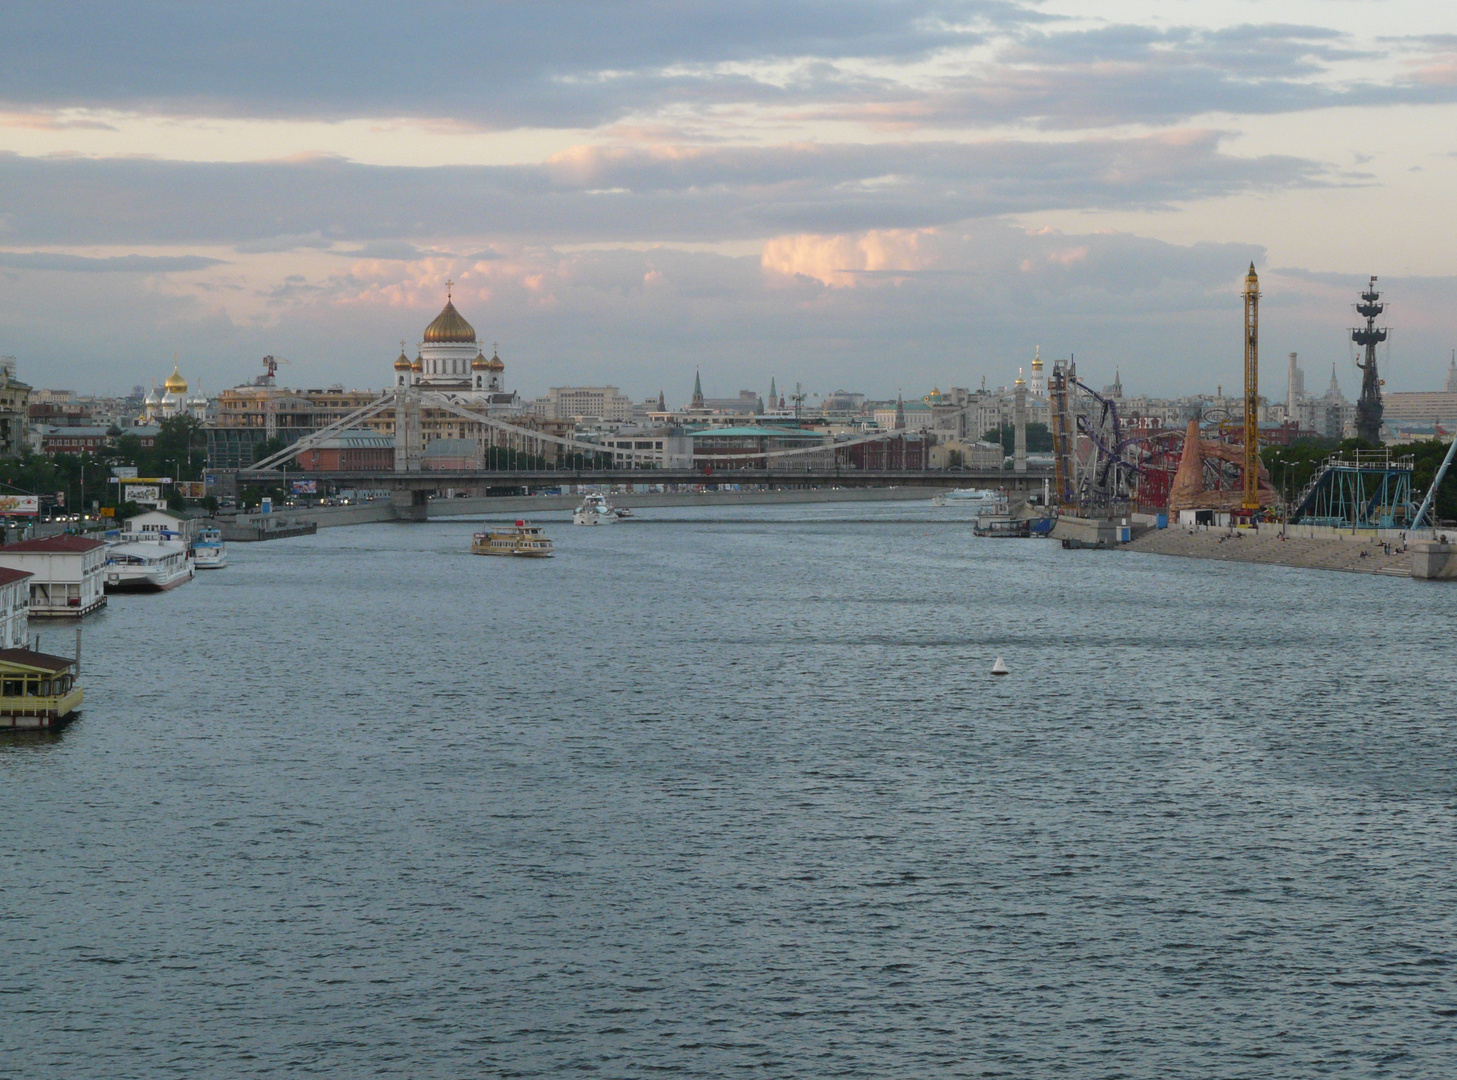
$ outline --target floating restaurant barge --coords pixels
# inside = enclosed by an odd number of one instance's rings
[[[42,730],[56,728],[67,722],[83,700],[83,690],[75,685],[77,661],[28,649],[0,649],[0,730]]]

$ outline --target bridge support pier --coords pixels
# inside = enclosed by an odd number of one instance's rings
[[[427,519],[429,492],[424,490],[396,490],[391,493],[391,504],[396,520],[411,522],[425,522]]]

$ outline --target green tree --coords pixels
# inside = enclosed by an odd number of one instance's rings
[[[286,449],[288,445],[280,438],[275,436],[256,445],[252,461],[256,463],[265,459]],[[277,466],[281,471],[300,470],[295,458],[289,457]]]
[[[1027,428],[1027,449],[1029,453],[1047,453],[1053,450],[1053,442],[1051,432],[1047,425],[1039,423],[1028,423]],[[1015,426],[1009,422],[984,432],[982,441],[1001,444],[1004,454],[1009,455],[1013,454],[1015,449]]]

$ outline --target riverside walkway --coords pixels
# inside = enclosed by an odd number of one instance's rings
[[[1271,564],[1302,568],[1410,577],[1412,553],[1399,551],[1394,544],[1390,555],[1386,554],[1382,542],[1363,538],[1284,538],[1271,534],[1258,535],[1241,529],[1232,536],[1222,531],[1200,531],[1193,534],[1176,527],[1150,532],[1122,546],[1121,550],[1224,561]]]

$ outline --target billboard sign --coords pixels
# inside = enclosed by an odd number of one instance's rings
[[[39,496],[0,494],[0,516],[36,516],[39,512]]]
[[[128,478],[136,478],[138,475],[138,470],[136,466],[113,466],[111,469],[112,476],[119,479]]]
[[[128,485],[125,490],[125,499],[139,503],[144,502],[159,502],[161,498],[160,487],[149,485]]]
[[[291,482],[291,489],[294,494],[316,494],[318,489],[316,480],[295,480]]]
[[[175,487],[177,494],[186,499],[203,499],[206,495],[206,486],[204,481],[177,481]]]

